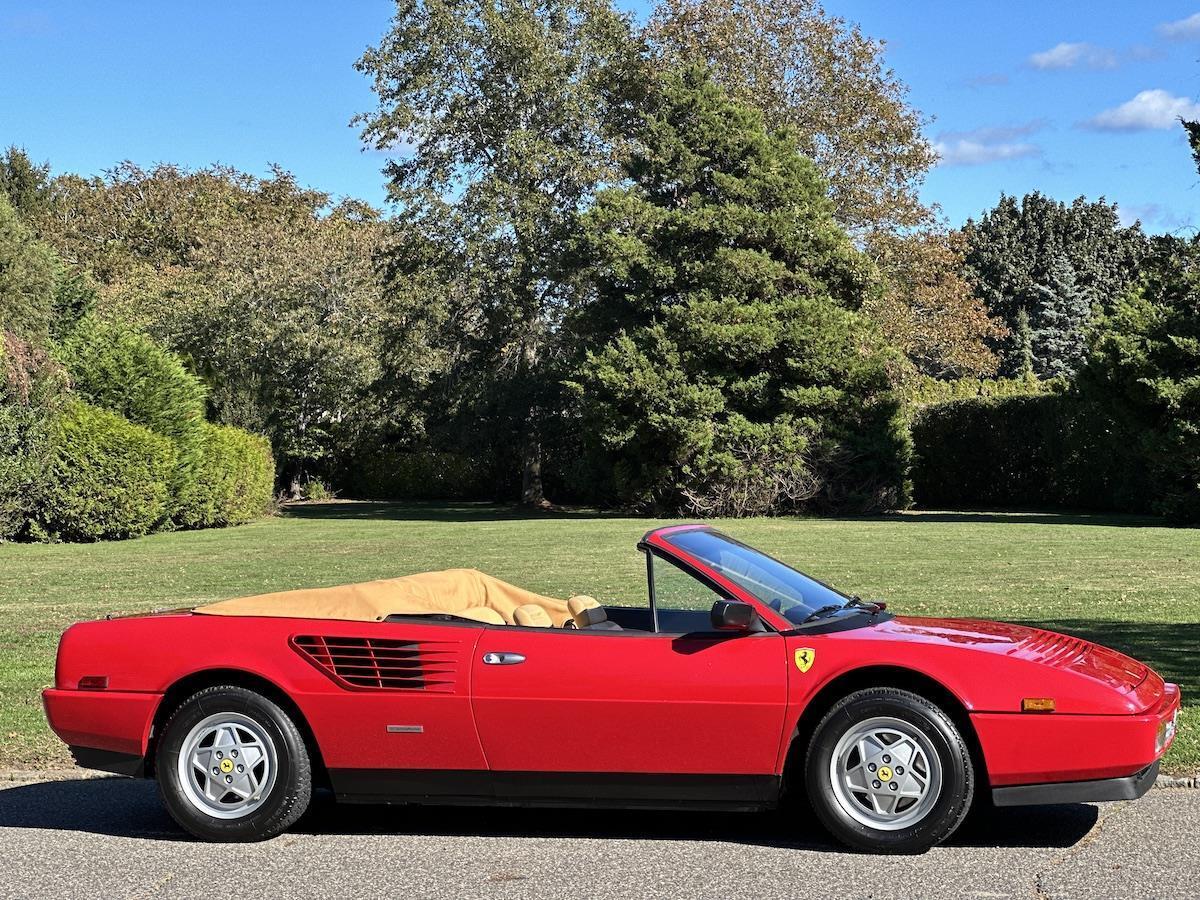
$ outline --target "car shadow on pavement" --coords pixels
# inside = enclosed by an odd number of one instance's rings
[[[755,814],[639,811],[634,816],[625,811],[554,809],[371,806],[335,804],[329,795],[318,795],[306,816],[291,830],[295,833],[318,835],[388,834],[476,837],[591,838],[621,840],[705,841],[835,852],[842,852],[804,812]],[[165,813],[152,782],[121,778],[95,778],[18,784],[0,789],[0,828],[26,828],[80,832],[163,841],[190,840]],[[1044,807],[988,808],[974,812],[948,843],[952,847],[1034,847],[1063,848],[1073,846],[1091,830],[1098,818],[1097,808],[1088,804]]]

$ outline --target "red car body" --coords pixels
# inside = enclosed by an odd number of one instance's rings
[[[43,693],[48,720],[82,765],[130,774],[151,774],[155,737],[172,705],[203,686],[233,681],[277,697],[300,721],[338,799],[365,801],[490,802],[747,809],[769,807],[779,799],[792,754],[834,700],[863,685],[893,684],[928,696],[960,721],[985,784],[998,804],[1127,799],[1144,794],[1172,737],[1181,693],[1144,664],[1104,647],[1034,628],[983,621],[870,614],[798,626],[719,571],[670,541],[679,526],[649,532],[639,546],[651,558],[680,567],[722,598],[751,605],[764,627],[754,632],[578,631],[414,618],[379,623],[259,617],[235,619],[178,611],[76,624],[62,635],[53,687]],[[411,644],[422,662],[418,673],[374,673],[372,686],[338,675],[320,649],[340,639]],[[524,665],[486,665],[487,654],[520,654]],[[1053,701],[1053,711],[1023,711],[1029,699]]]

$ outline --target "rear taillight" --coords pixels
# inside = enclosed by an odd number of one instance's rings
[[[1178,709],[1170,719],[1160,722],[1157,730],[1155,752],[1160,754],[1168,747],[1175,735],[1178,715]]]

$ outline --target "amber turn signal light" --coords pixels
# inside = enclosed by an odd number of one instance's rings
[[[1022,712],[1055,712],[1055,700],[1052,698],[1024,698],[1022,701]]]

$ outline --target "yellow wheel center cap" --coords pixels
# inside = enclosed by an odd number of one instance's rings
[[[234,765],[231,759],[226,758],[221,761],[219,768],[224,773],[229,773],[234,769]]]
[[[880,781],[887,782],[891,780],[893,776],[893,773],[890,767],[886,766],[881,766],[878,770],[877,774]]]

